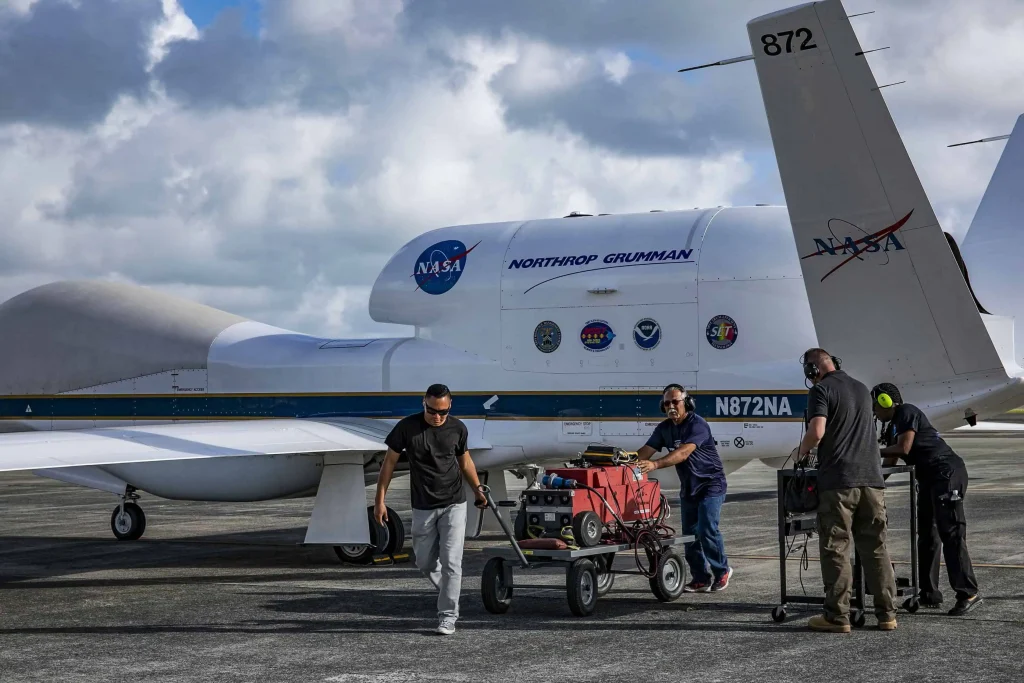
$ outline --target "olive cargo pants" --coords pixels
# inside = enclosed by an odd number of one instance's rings
[[[880,622],[895,620],[896,609],[895,602],[896,593],[895,576],[885,543],[887,523],[883,488],[859,487],[855,488],[820,491],[819,497],[818,519],[820,563],[825,590],[824,612],[826,617],[834,623],[849,624],[850,599],[853,582],[853,562],[850,553],[851,537],[860,556],[867,586],[873,595],[874,611]]]

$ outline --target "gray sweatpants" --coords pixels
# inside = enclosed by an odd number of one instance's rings
[[[412,537],[416,566],[430,581],[439,592],[437,602],[438,617],[458,618],[462,575],[462,564],[468,503],[464,502],[433,510],[412,509]]]

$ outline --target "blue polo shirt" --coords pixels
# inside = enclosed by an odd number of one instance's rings
[[[681,484],[681,496],[697,502],[707,496],[718,496],[726,494],[727,486],[724,468],[708,423],[701,416],[690,412],[678,426],[670,419],[666,419],[657,426],[646,444],[657,451],[665,449],[670,452],[687,443],[695,444],[696,448],[685,461],[676,465],[676,470]]]

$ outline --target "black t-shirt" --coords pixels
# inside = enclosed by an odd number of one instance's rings
[[[411,504],[414,509],[427,510],[464,502],[466,498],[463,486],[463,477],[457,458],[467,451],[468,431],[463,422],[450,415],[441,426],[435,427],[427,423],[422,412],[406,417],[397,423],[385,440],[386,446],[399,453],[405,452],[410,464],[410,482]]]
[[[888,427],[887,442],[893,444],[897,442],[900,435],[912,429],[915,433],[910,452],[901,458],[909,464],[915,466],[918,477],[925,481],[951,477],[957,465],[961,464],[962,460],[942,438],[923,412],[913,404],[902,404],[895,407],[893,417]]]
[[[825,433],[818,447],[818,490],[827,490],[868,486],[881,488],[885,485],[881,470],[881,457],[874,425],[870,393],[864,384],[839,369],[827,374],[819,383],[810,389],[808,397],[808,422],[815,417],[824,416],[826,420]]]

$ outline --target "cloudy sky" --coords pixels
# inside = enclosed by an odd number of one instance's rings
[[[754,16],[793,4],[768,0],[514,0],[0,0],[0,300],[52,280],[79,278],[121,279],[161,289],[272,324],[331,337],[407,333],[407,329],[373,323],[365,309],[369,288],[391,252],[419,232],[449,224],[562,216],[574,210],[595,214],[784,201],[752,62],[680,76],[679,67],[750,53],[744,23]],[[1007,0],[845,0],[848,12],[876,11],[854,21],[864,48],[890,46],[870,58],[879,83],[907,82],[883,91],[943,226],[959,238],[969,223],[1004,143],[948,149],[947,144],[1009,132],[1024,107],[1024,3]]]

